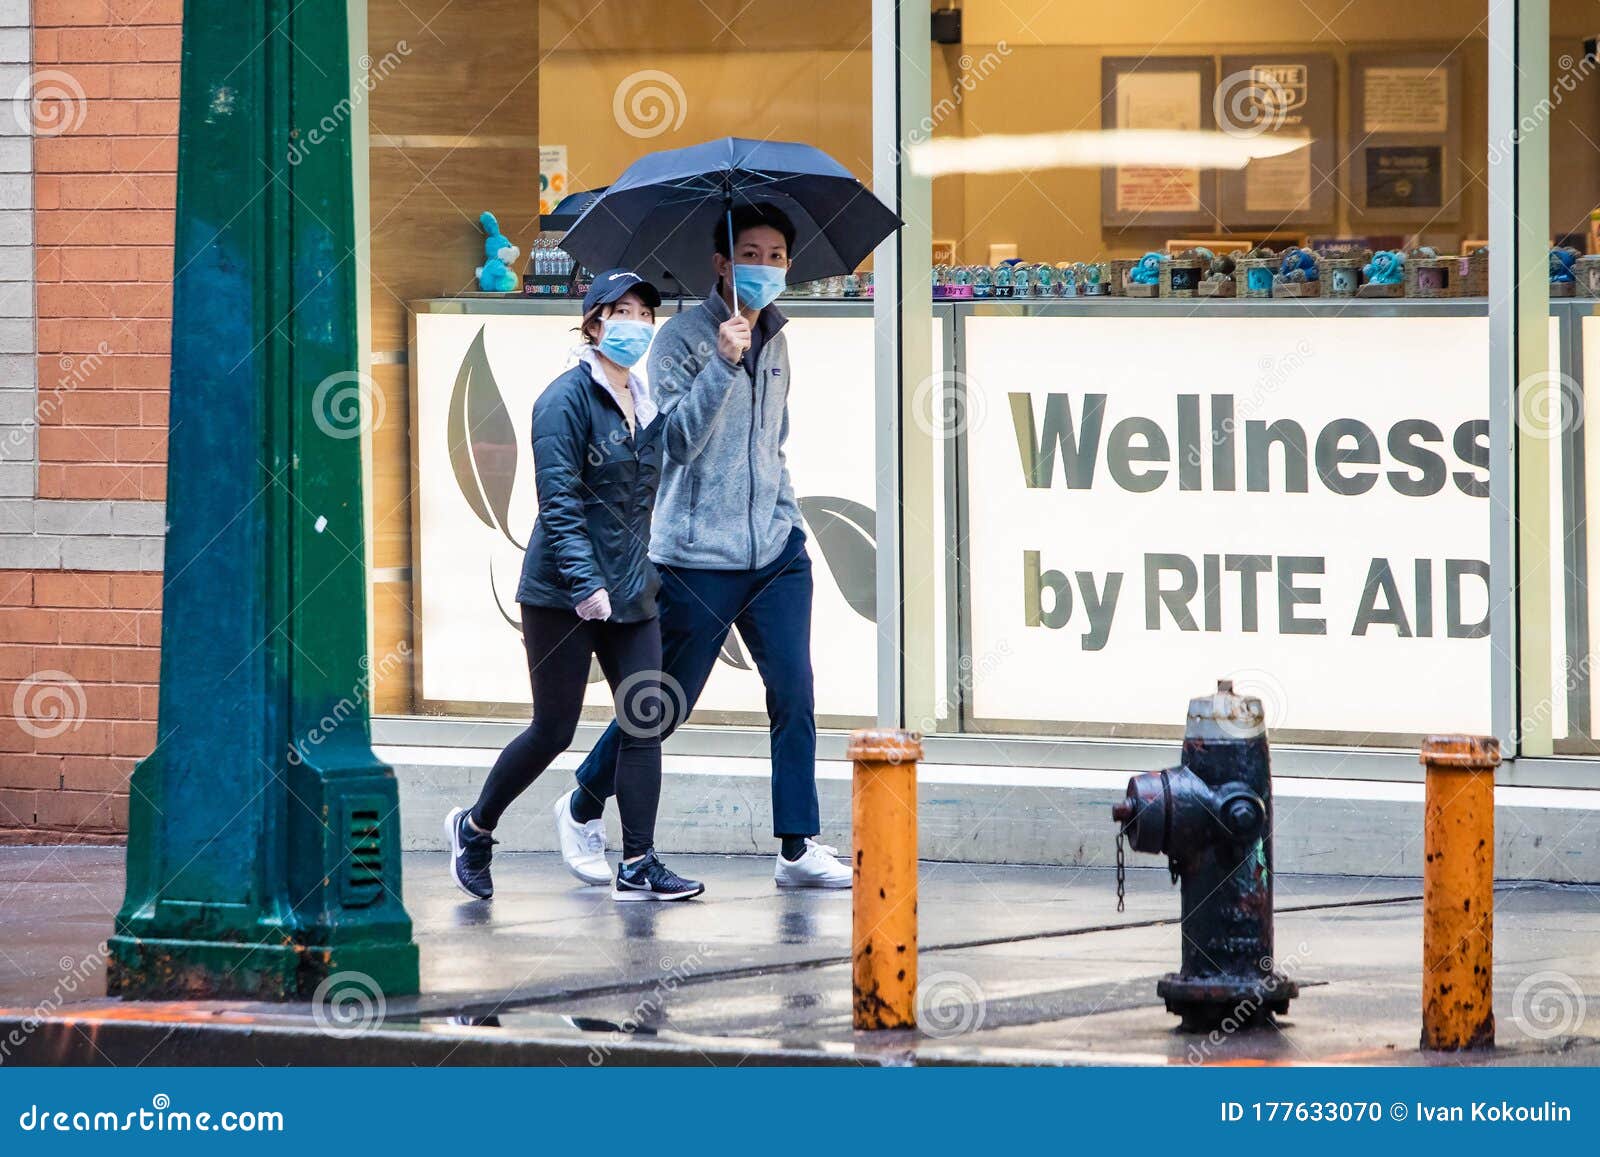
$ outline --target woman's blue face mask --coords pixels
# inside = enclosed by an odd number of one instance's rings
[[[762,310],[780,295],[786,283],[787,270],[782,267],[766,265],[737,264],[733,265],[734,286],[740,309]]]
[[[651,323],[625,319],[609,318],[604,321],[602,335],[598,346],[600,353],[618,365],[626,368],[633,367],[644,355],[650,346],[655,330]]]

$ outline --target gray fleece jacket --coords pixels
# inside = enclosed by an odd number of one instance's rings
[[[763,336],[752,376],[745,366],[724,360],[716,349],[717,330],[731,312],[721,295],[713,292],[704,302],[665,321],[652,345],[648,365],[649,389],[664,422],[665,453],[652,527],[650,557],[659,564],[698,569],[755,570],[776,560],[800,518],[782,449],[789,432],[787,405],[789,372],[783,316],[774,305],[763,310],[756,323]]]

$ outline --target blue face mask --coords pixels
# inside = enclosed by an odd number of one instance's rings
[[[652,323],[622,319],[608,319],[604,322],[602,335],[598,348],[602,354],[616,364],[626,368],[635,365],[646,353],[651,343],[655,331]]]
[[[740,308],[756,310],[763,309],[780,295],[785,286],[787,271],[781,267],[765,265],[733,264],[734,285]]]

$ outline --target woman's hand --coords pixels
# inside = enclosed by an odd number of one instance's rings
[[[718,330],[717,341],[718,354],[728,363],[737,363],[752,344],[750,323],[740,314],[735,314],[722,323]]]
[[[584,620],[605,620],[610,618],[611,612],[611,606],[607,589],[601,588],[576,605],[575,610],[579,617]]]

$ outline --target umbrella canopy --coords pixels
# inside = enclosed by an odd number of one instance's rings
[[[628,267],[661,286],[675,283],[689,293],[704,293],[714,284],[713,233],[731,206],[770,202],[787,214],[797,229],[787,279],[794,284],[852,272],[902,222],[845,168],[817,148],[799,143],[726,138],[693,146],[651,154],[634,163],[586,209],[562,240],[562,247],[589,269]]]
[[[542,215],[540,219],[540,229],[554,229],[565,230],[570,228],[588,207],[605,192],[605,186],[597,189],[586,190],[569,193],[554,206],[551,213]]]

